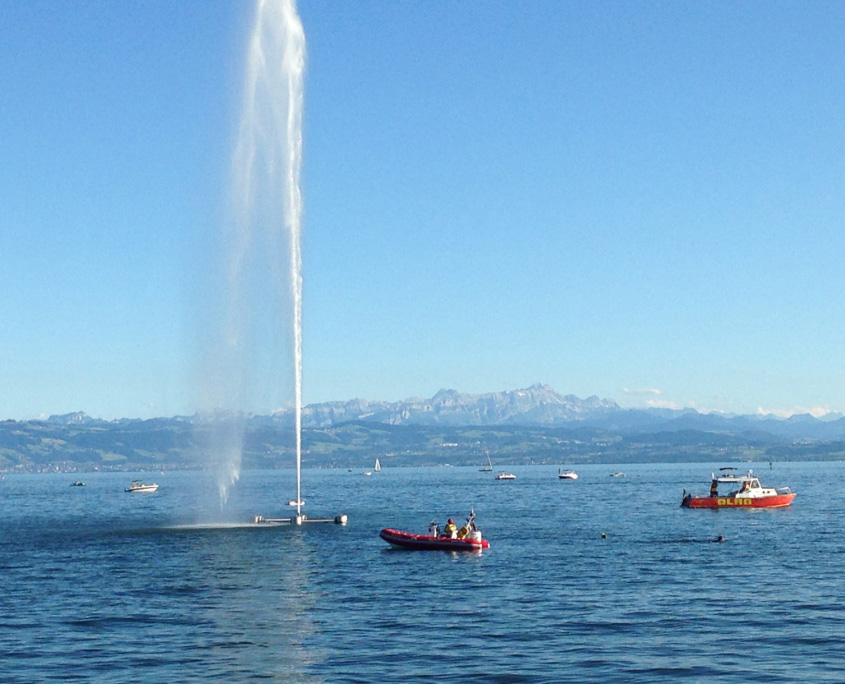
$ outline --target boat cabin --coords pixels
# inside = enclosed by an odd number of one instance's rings
[[[709,497],[713,498],[720,497],[733,497],[750,498],[774,496],[780,493],[776,489],[763,487],[755,474],[750,470],[743,474],[739,473],[735,468],[721,468],[719,474],[712,474]]]

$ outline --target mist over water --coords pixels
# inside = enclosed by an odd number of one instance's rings
[[[217,474],[221,508],[240,475],[246,414],[255,411],[265,412],[294,403],[297,464],[301,453],[302,353],[301,190],[303,83],[305,63],[305,35],[294,0],[258,0],[247,55],[243,96],[231,172],[230,217],[224,229],[224,285],[220,295],[222,310],[219,322],[220,334],[207,376],[203,380],[205,409],[215,415],[210,448]],[[301,499],[297,479],[297,502]]]

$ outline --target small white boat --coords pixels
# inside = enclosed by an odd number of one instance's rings
[[[495,480],[514,480],[517,478],[514,474],[507,472],[501,472],[495,476]]]
[[[558,477],[560,479],[577,480],[578,476],[576,472],[571,470],[563,471],[559,470]]]
[[[367,470],[363,471],[362,472],[361,474],[365,476],[370,476],[372,475],[372,471],[365,471]]]
[[[623,477],[625,476],[624,472],[616,471],[609,476],[614,477]]]
[[[136,492],[138,493],[153,492],[157,491],[159,485],[155,483],[148,484],[140,481],[133,481],[128,488],[123,491],[128,492]]]

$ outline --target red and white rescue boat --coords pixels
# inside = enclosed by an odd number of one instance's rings
[[[468,536],[464,538],[453,538],[445,535],[433,536],[422,534],[416,534],[389,528],[380,530],[380,537],[392,545],[408,549],[421,550],[466,551],[479,551],[490,548],[489,542],[481,538],[480,533],[476,536]]]
[[[489,542],[483,539],[481,532],[474,523],[475,516],[474,509],[468,517],[466,523],[458,530],[450,517],[445,533],[441,535],[436,521],[431,522],[428,534],[416,534],[388,528],[381,530],[380,535],[382,539],[395,546],[408,549],[419,550],[476,551],[480,551],[490,547]]]
[[[721,468],[719,474],[712,474],[709,496],[694,496],[684,490],[681,506],[689,508],[761,508],[784,507],[791,504],[796,495],[787,487],[775,489],[763,487],[755,474],[750,470],[745,474],[738,473],[736,468]]]

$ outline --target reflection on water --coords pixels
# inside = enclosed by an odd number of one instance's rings
[[[210,534],[205,538],[200,572],[208,578],[204,583],[215,586],[214,595],[197,617],[212,624],[216,633],[227,634],[226,639],[212,644],[217,661],[229,663],[227,671],[237,673],[261,672],[268,675],[289,677],[293,681],[318,681],[307,673],[323,659],[321,644],[313,640],[316,594],[311,582],[315,558],[313,546],[303,531],[288,527],[253,530]]]

